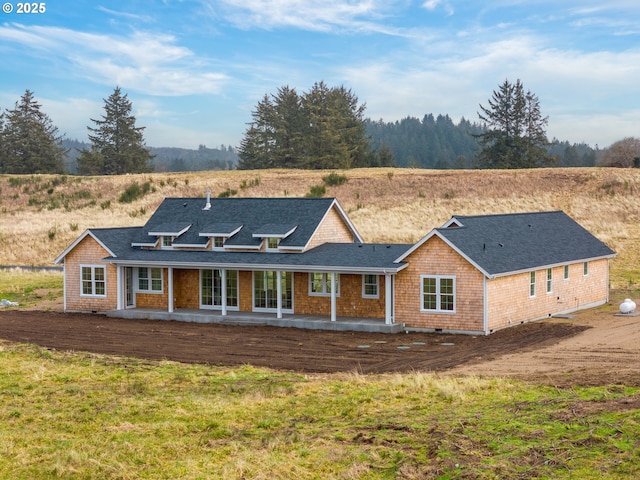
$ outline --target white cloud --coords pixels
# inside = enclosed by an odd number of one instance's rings
[[[176,39],[169,35],[156,35],[149,33],[135,32],[128,36],[122,36],[79,32],[74,30],[42,26],[27,26],[16,24],[8,25],[0,26],[0,40],[17,43],[34,51],[64,59],[72,64],[68,70],[102,84],[136,90],[150,94],[172,96],[176,95],[207,94],[219,93],[222,86],[228,79],[224,73],[210,71],[210,67],[202,57],[196,57],[192,51],[176,44]]]
[[[393,121],[409,116],[421,118],[425,114],[449,114],[455,122],[462,116],[476,122],[479,104],[486,104],[492,93],[506,78],[513,81],[519,78],[526,88],[539,97],[543,114],[549,116],[548,136],[575,142],[584,142],[606,146],[626,136],[640,136],[639,122],[640,114],[638,110],[628,111],[629,102],[640,96],[640,49],[621,52],[588,52],[550,48],[544,38],[532,35],[524,36],[505,36],[501,40],[480,42],[476,35],[457,44],[457,53],[444,42],[432,44],[432,48],[419,51],[406,49],[402,54],[390,55],[370,61],[362,61],[340,68],[341,75],[367,105],[366,115],[375,120]]]
[[[299,0],[223,0],[216,2],[209,0],[204,0],[210,7],[211,11],[215,10],[212,3],[221,5],[224,18],[238,27],[245,29],[259,28],[269,30],[276,28],[291,27],[303,30],[328,32],[336,30],[359,31],[371,31],[392,33],[392,31],[380,21],[393,11],[394,0],[327,0],[321,1]]]
[[[427,0],[423,3],[422,7],[430,11],[434,11],[440,7],[444,8],[448,16],[452,15],[455,13],[453,8],[449,2],[445,0]]]

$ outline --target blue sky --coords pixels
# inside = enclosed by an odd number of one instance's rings
[[[409,116],[421,118],[425,114],[449,114],[456,123],[462,116],[475,122],[480,103],[484,105],[504,79],[523,81],[524,87],[538,96],[543,114],[549,116],[548,137],[604,147],[627,136],[640,136],[640,3],[636,0],[465,0],[271,0],[45,1],[45,13],[18,14],[16,2],[9,2],[14,11],[0,14],[0,108],[12,108],[26,89],[31,89],[49,117],[68,138],[86,140],[90,119],[102,116],[104,100],[119,85],[133,103],[138,126],[145,126],[146,145],[183,147],[239,145],[257,101],[286,84],[304,93],[317,81],[350,88],[367,107],[365,116],[390,122]]]

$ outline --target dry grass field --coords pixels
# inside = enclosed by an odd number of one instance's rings
[[[578,168],[504,171],[441,171],[410,169],[360,169],[337,172],[348,180],[340,186],[326,186],[325,196],[337,197],[365,240],[371,242],[415,242],[433,228],[441,225],[454,214],[485,214],[562,209],[618,252],[618,257],[612,262],[612,288],[634,288],[640,285],[640,241],[635,233],[640,213],[640,171],[629,169]],[[214,196],[305,196],[313,186],[322,185],[326,171],[267,170],[263,171],[218,171],[132,175],[112,177],[81,177],[54,175],[0,176],[0,265],[47,265],[86,228],[144,224],[164,197],[202,197],[209,188]],[[125,204],[118,199],[135,182],[146,194]]]

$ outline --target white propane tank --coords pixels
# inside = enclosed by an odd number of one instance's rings
[[[620,306],[620,312],[624,314],[628,314],[634,312],[636,308],[636,303],[630,299],[625,299],[621,305]]]

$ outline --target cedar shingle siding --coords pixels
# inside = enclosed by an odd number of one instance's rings
[[[608,300],[608,263],[615,253],[564,213],[556,212],[454,217],[441,228],[435,229],[414,245],[388,244],[365,244],[336,199],[213,199],[208,209],[201,199],[166,199],[143,227],[92,229],[84,233],[55,260],[65,265],[65,310],[104,311],[124,308],[124,285],[117,286],[118,278],[124,283],[126,268],[162,268],[162,292],[135,291],[135,308],[170,310],[169,289],[173,286],[173,309],[200,309],[200,270],[205,269],[238,270],[238,311],[253,312],[253,276],[265,271],[291,272],[293,279],[293,311],[297,314],[332,316],[331,296],[310,294],[309,277],[314,272],[340,275],[340,291],[335,300],[336,317],[362,317],[401,324],[407,329],[489,334],[501,328],[601,304]],[[104,296],[82,296],[81,265],[102,266],[106,272]],[[373,298],[362,295],[364,274],[377,276],[378,292]],[[224,236],[224,244],[212,249],[212,236]],[[162,248],[162,237],[175,237],[170,248]],[[535,295],[531,296],[531,274],[535,271]],[[269,250],[264,249],[268,238],[276,239]],[[588,275],[584,275],[584,263],[588,261]],[[569,274],[565,280],[565,266]]]

